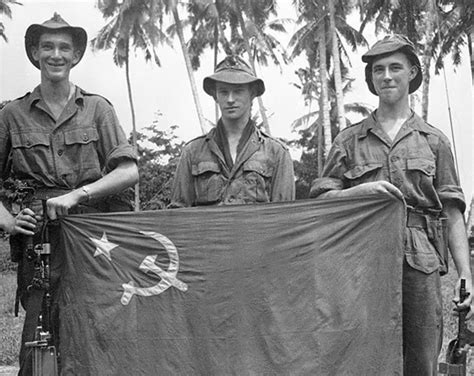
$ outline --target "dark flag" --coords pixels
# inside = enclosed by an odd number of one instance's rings
[[[143,212],[68,216],[61,221],[63,239],[67,252],[60,297],[61,315],[60,344],[62,375],[100,376],[113,375],[164,375],[402,375],[401,282],[405,216],[404,204],[390,196],[382,195],[349,199],[313,200],[259,205],[227,206]]]

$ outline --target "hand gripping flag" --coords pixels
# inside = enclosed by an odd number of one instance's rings
[[[313,200],[271,204],[180,209],[176,210],[68,216],[61,221],[62,238],[66,251],[60,293],[60,344],[62,375],[152,375],[396,375],[402,373],[401,305],[401,280],[403,252],[405,209],[401,202],[388,196],[371,196],[351,199]]]

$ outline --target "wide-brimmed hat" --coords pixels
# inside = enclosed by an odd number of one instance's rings
[[[412,64],[418,68],[417,76],[409,83],[409,92],[410,94],[416,91],[422,83],[422,71],[420,62],[418,57],[417,57],[414,45],[407,37],[399,34],[395,34],[384,37],[382,40],[376,42],[362,57],[362,61],[366,63],[365,72],[365,78],[370,91],[374,94],[378,95],[375,90],[372,79],[372,64],[374,60],[382,55],[389,55],[396,52],[404,53]]]
[[[46,32],[55,32],[64,31],[69,33],[72,37],[75,49],[80,51],[79,60],[73,65],[77,65],[82,58],[86,49],[87,43],[87,33],[83,28],[70,26],[59,14],[55,12],[52,18],[41,24],[33,24],[29,26],[25,34],[25,47],[27,55],[30,61],[36,68],[40,69],[39,62],[34,59],[32,55],[32,47],[37,47],[41,35]]]
[[[256,96],[262,95],[265,91],[265,86],[263,80],[257,78],[248,64],[244,60],[237,56],[231,55],[222,60],[216,67],[213,75],[204,78],[203,83],[204,91],[211,96],[215,96],[215,83],[220,82],[232,84],[253,84],[256,88]]]

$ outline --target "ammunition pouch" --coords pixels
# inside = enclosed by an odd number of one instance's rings
[[[440,275],[444,275],[448,273],[448,266],[449,260],[448,255],[449,251],[448,242],[448,236],[447,217],[441,215],[437,216],[410,211],[409,210],[407,220],[407,227],[416,227],[424,229],[428,238],[436,250],[440,265],[439,269]]]

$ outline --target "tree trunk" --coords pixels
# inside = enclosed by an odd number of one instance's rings
[[[184,38],[183,30],[180,18],[176,6],[175,6],[172,11],[175,23],[177,28],[177,32],[181,47],[187,70],[188,76],[190,83],[193,97],[202,133],[205,134],[207,131],[201,105],[199,99],[199,97],[195,80],[189,55]]]
[[[218,53],[219,33],[219,28],[218,24],[219,20],[216,20],[216,24],[214,28],[214,70],[216,69],[218,62]],[[215,104],[215,124],[217,125],[220,116],[219,109],[217,102]]]
[[[334,66],[334,74],[336,95],[337,109],[337,115],[339,130],[345,129],[346,124],[344,106],[344,99],[343,94],[339,51],[338,44],[338,40],[336,31],[335,18],[335,14],[334,1],[338,0],[328,0],[328,5],[330,24],[330,33],[332,41],[332,55]]]
[[[320,113],[321,111],[320,117],[322,120],[321,124],[324,134],[324,157],[326,157],[330,149],[332,143],[331,132],[331,125],[329,111],[328,78],[326,56],[326,30],[324,17],[318,27],[319,43],[318,49],[319,51],[319,67],[321,90]],[[321,170],[317,173],[322,174],[322,165]]]
[[[137,149],[138,151],[137,145],[136,122],[134,106],[132,92],[129,68],[129,40],[127,40],[126,51],[125,68],[127,87],[130,107],[132,120],[132,145],[135,152],[138,156]],[[135,183],[134,196],[134,211],[140,211],[140,203],[139,186],[139,182]]]
[[[432,45],[429,41],[433,41],[434,31],[434,21],[433,17],[437,17],[435,7],[432,0],[428,0],[426,4],[425,15],[424,19],[425,27],[424,38],[425,40],[423,54],[423,75],[422,98],[422,117],[426,122],[428,118],[429,98],[430,71],[432,56],[433,52]]]
[[[237,14],[242,33],[247,54],[248,54],[250,63],[254,73],[256,76],[256,71],[254,62],[249,42],[249,37],[242,14],[241,10],[237,8]],[[265,109],[262,98],[260,96],[256,98],[258,101],[263,124],[266,133],[271,134],[267,116],[266,115]]]

